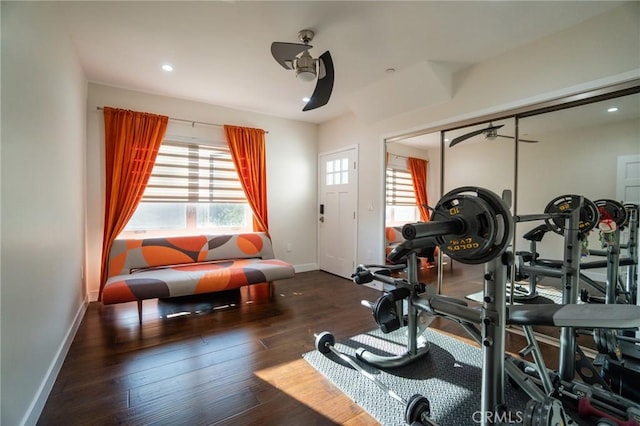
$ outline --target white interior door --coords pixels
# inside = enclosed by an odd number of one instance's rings
[[[355,266],[357,211],[357,147],[341,151],[319,155],[319,207],[318,211],[319,225],[319,265],[321,270],[346,278],[350,278]]]
[[[640,155],[626,155],[618,157],[617,176],[616,199],[619,201],[627,203],[640,203]]]
[[[618,157],[616,188],[616,199],[621,202],[628,203],[640,204],[640,154],[638,155],[626,155]],[[629,237],[628,234],[629,230],[628,228],[623,231],[621,238],[622,241],[627,241]],[[637,298],[636,302],[640,307],[640,294]],[[640,331],[637,331],[635,336],[640,338]],[[637,250],[640,251],[640,241],[638,241],[638,246]]]

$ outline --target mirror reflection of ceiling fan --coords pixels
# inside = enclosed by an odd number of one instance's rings
[[[494,126],[491,122],[488,127],[483,129],[473,131],[455,138],[450,142],[449,147],[452,147],[464,141],[480,134],[484,134],[485,138],[489,140],[493,140],[499,137],[503,138],[516,139],[512,136],[498,134],[498,129],[504,127],[504,125],[498,125]],[[539,143],[535,140],[530,140],[519,138],[518,141],[528,143]]]
[[[308,29],[299,31],[298,36],[302,43],[273,42],[271,46],[271,52],[273,57],[284,69],[296,71],[296,75],[300,80],[307,81],[317,80],[315,89],[308,102],[303,109],[303,111],[308,111],[326,105],[331,95],[334,83],[334,69],[332,59],[329,51],[324,52],[319,58],[315,59],[310,55],[309,51],[313,46],[309,45],[315,35],[313,31]]]

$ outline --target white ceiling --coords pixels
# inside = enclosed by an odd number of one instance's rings
[[[229,1],[58,2],[88,80],[108,85],[310,122],[319,123],[351,111],[365,119],[381,119],[424,106],[428,93],[437,92],[440,97],[451,91],[451,73],[579,23],[621,5],[616,1],[325,1]],[[335,66],[335,89],[328,104],[314,111],[302,112],[302,97],[312,94],[314,84],[297,81],[293,71],[284,70],[270,55],[271,41],[297,42],[297,32],[305,27],[317,32],[310,52],[315,58],[329,49]],[[163,63],[170,63],[176,68],[172,74],[160,69]],[[395,73],[385,71],[394,67]]]

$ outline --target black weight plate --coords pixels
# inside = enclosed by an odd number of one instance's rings
[[[599,221],[601,221],[609,219],[614,221],[619,228],[624,226],[628,219],[628,214],[627,210],[624,205],[614,200],[606,199],[601,199],[594,201],[594,203],[598,209],[599,215]]]
[[[582,207],[580,211],[580,216],[578,228],[581,233],[585,234],[592,230],[598,223],[599,213],[596,205],[589,199],[582,197],[583,201]],[[549,214],[568,214],[578,207],[581,197],[577,195],[562,195],[549,202],[544,211]],[[562,235],[564,234],[565,221],[565,217],[554,216],[554,217],[544,220],[555,233]]]
[[[509,207],[501,197],[495,193],[486,189],[469,187],[464,187],[460,190],[474,191],[478,196],[489,204],[493,211],[493,215],[497,219],[498,229],[498,233],[494,247],[490,251],[484,258],[478,259],[480,263],[484,263],[502,254],[512,242],[514,227],[514,222]]]
[[[484,263],[502,254],[511,241],[513,230],[513,220],[508,208],[498,195],[486,189],[475,187],[461,187],[446,194],[435,207],[432,220],[450,220],[455,217],[465,223],[464,232],[458,235],[446,235],[436,238],[441,250],[455,260],[469,264],[479,264]]]
[[[329,347],[335,345],[335,338],[329,331],[324,331],[316,336],[315,342],[315,346],[318,351],[325,354],[331,351]]]
[[[422,421],[423,413],[426,417],[430,417],[430,405],[429,400],[425,397],[419,394],[414,394],[409,400],[406,407],[405,412],[405,422],[410,425],[417,421],[422,424],[421,419]]]
[[[447,234],[435,237],[440,249],[452,258],[463,263],[467,263],[487,252],[494,245],[496,234],[496,226],[492,211],[488,204],[482,199],[468,195],[453,195],[443,197],[437,205],[431,221],[449,221],[453,219],[461,219],[464,224],[461,234]]]
[[[396,304],[387,294],[378,299],[371,309],[375,320],[381,330],[385,333],[389,333],[400,328],[401,324],[397,311]]]

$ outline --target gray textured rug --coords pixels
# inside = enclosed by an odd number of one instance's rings
[[[360,362],[364,369],[377,376],[386,385],[407,400],[414,394],[419,393],[428,398],[431,404],[432,417],[441,425],[471,425],[478,424],[480,404],[481,374],[482,353],[480,349],[429,329],[424,334],[431,343],[429,354],[408,366],[386,371],[380,371]],[[404,406],[386,394],[372,382],[364,377],[333,354],[321,354],[317,350],[302,355],[306,360],[366,411],[383,425],[404,425]],[[387,334],[377,330],[336,343],[337,349],[355,358],[355,351],[359,346],[380,354],[397,354],[406,352],[404,329],[400,330]],[[505,390],[507,403],[514,421],[521,415],[529,398],[524,392],[516,390],[506,380]]]

